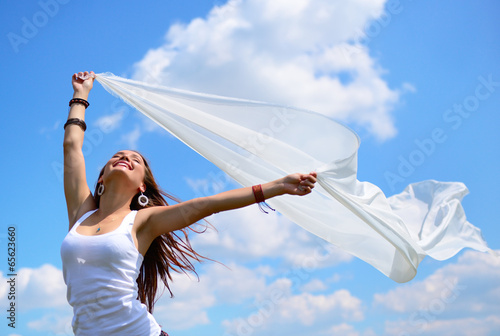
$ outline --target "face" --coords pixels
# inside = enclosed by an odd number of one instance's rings
[[[116,176],[120,176],[130,183],[132,188],[138,188],[142,191],[145,191],[144,179],[145,173],[145,164],[144,160],[140,154],[134,151],[126,150],[122,150],[113,155],[111,159],[107,163],[105,167],[104,172],[100,179],[100,183],[105,182]]]

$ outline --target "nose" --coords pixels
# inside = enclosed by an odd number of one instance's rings
[[[118,159],[120,160],[124,160],[130,162],[131,162],[130,159],[127,154],[122,154],[120,158]]]

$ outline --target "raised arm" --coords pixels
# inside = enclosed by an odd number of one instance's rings
[[[256,203],[256,197],[252,187],[247,187],[228,191],[211,196],[199,198],[171,206],[163,207],[152,207],[140,211],[145,224],[144,227],[153,239],[158,236],[167,232],[178,230],[190,225],[212,214],[224,211],[244,207]],[[309,194],[316,183],[316,172],[308,174],[292,174],[271,182],[267,183],[261,185],[263,196],[267,199],[281,195],[286,194],[302,196]]]
[[[90,190],[87,184],[84,157],[82,151],[82,147],[84,139],[84,129],[85,111],[86,107],[84,103],[78,102],[71,104],[68,117],[68,122],[65,126],[64,143],[63,141],[64,153],[64,188],[67,206],[70,229],[78,218],[83,213],[96,207]],[[74,91],[73,98],[86,100],[87,102],[89,93],[93,85],[93,72],[81,72],[72,76],[72,83]],[[89,78],[85,80],[80,79],[87,75]],[[83,123],[79,122],[80,119]]]

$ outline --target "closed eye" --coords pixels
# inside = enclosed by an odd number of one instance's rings
[[[134,161],[139,162],[137,163],[141,163],[141,161],[139,157],[140,156],[134,155],[132,155]]]

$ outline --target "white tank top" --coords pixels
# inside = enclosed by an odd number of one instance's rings
[[[147,311],[147,307],[138,300],[138,287],[136,281],[143,261],[143,257],[136,248],[132,237],[131,231],[137,211],[133,211],[126,216],[120,226],[111,232],[93,236],[81,235],[75,229],[96,210],[85,214],[76,222],[63,241],[61,247],[64,280],[67,286],[67,300],[73,308],[74,314],[72,325],[75,336],[94,336],[98,335],[117,336],[129,335],[138,336],[160,336],[161,328],[151,314]]]

